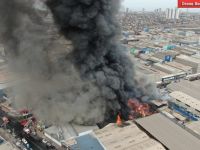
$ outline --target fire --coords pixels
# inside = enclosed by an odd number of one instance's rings
[[[118,126],[122,126],[122,120],[119,114],[118,114],[116,123]]]
[[[131,113],[129,117],[131,120],[132,120],[137,117],[139,116],[143,117],[148,116],[152,114],[150,111],[150,106],[146,103],[142,103],[135,99],[129,99],[128,104],[129,108],[131,109]]]

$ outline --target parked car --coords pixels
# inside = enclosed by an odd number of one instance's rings
[[[22,138],[22,142],[26,145],[28,144],[27,140],[24,138]]]
[[[47,144],[48,141],[46,139],[42,139],[42,142],[45,144]]]

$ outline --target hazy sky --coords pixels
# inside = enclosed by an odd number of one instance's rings
[[[122,3],[124,7],[126,7],[136,10],[142,10],[142,8],[145,8],[145,10],[154,10],[158,8],[166,9],[167,8],[173,8],[177,7],[177,1],[179,0],[123,0],[123,3]],[[199,9],[189,9],[189,11],[200,11],[200,7]]]

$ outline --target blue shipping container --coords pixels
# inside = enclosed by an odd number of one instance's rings
[[[171,55],[166,55],[164,59],[164,61],[169,62],[171,62],[173,59]]]

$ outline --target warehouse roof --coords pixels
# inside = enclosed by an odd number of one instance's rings
[[[176,56],[176,58],[183,59],[190,62],[197,63],[198,63],[199,65],[200,61],[199,59],[188,56],[184,55],[178,55],[180,56]]]
[[[66,140],[70,138],[75,137],[79,135],[82,135],[92,132],[93,129],[97,129],[97,126],[82,126],[71,124],[67,124],[63,127],[60,127],[52,126],[46,129],[45,128],[45,133],[51,136],[53,136],[54,139],[59,141],[64,140]],[[58,134],[60,133],[62,132],[63,139],[59,139]]]
[[[166,63],[166,65],[171,66],[178,69],[185,71],[192,70],[192,67],[191,66],[187,66],[177,62],[173,61],[173,62]]]
[[[162,62],[163,60],[159,58],[152,56],[148,59],[148,60],[158,63],[158,62]]]
[[[199,93],[200,85],[200,80],[192,81],[193,82],[186,80],[181,80],[180,82],[172,83],[169,85],[168,86],[169,90],[174,91],[180,91],[189,95],[197,99],[200,98],[200,91]]]
[[[177,69],[173,67],[163,64],[157,63],[156,63],[152,66],[155,68],[160,70],[160,69],[162,69],[166,70],[167,73],[176,73],[183,72],[179,69]],[[164,70],[161,70],[162,71]]]
[[[193,122],[192,122],[186,125],[186,127],[187,127],[193,131],[197,134],[200,135],[200,121],[195,121]]]
[[[182,128],[161,114],[155,114],[148,117],[136,120],[137,123],[154,137],[158,140],[169,149],[172,150],[195,150],[199,149],[200,145],[200,140]]]
[[[68,147],[69,145],[72,150],[104,150],[104,148],[103,147],[95,136],[91,134],[87,134],[87,135],[80,136],[72,139],[68,139],[70,140],[66,141],[65,145],[66,144]]]
[[[170,96],[176,99],[177,100],[181,101],[182,103],[186,104],[195,109],[199,111],[200,111],[200,101],[182,92],[178,91],[173,91],[175,92],[170,93]]]
[[[134,150],[164,150],[165,148],[158,142],[152,139],[144,132],[137,127],[134,123],[130,122],[126,122],[127,126],[123,127],[119,127],[115,124],[110,124],[106,127],[100,130],[98,130],[94,131],[94,132],[96,136],[99,140],[105,147],[108,150]]]

